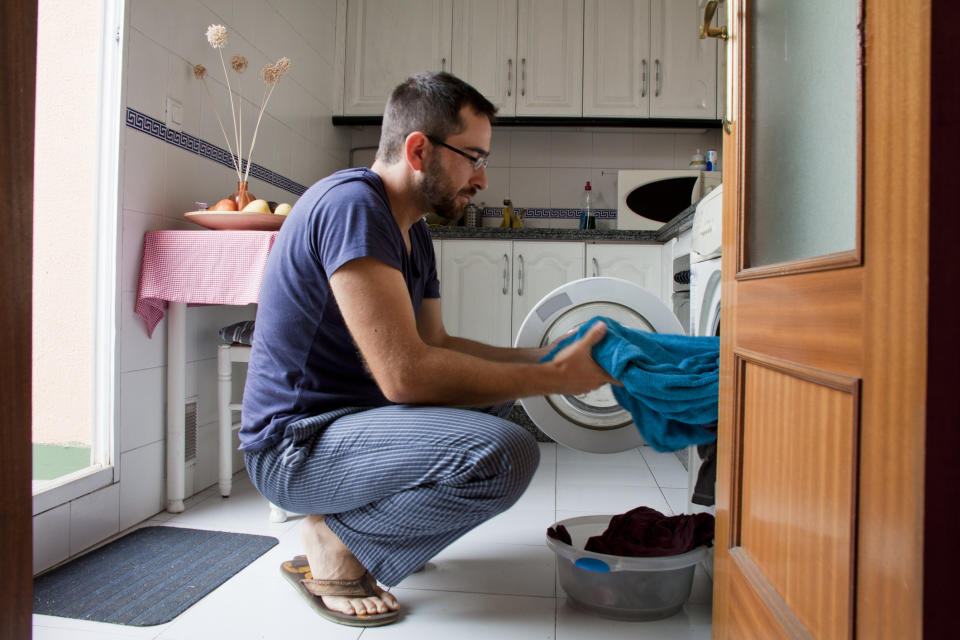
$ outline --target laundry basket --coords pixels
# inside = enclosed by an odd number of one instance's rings
[[[547,536],[546,543],[557,555],[558,576],[562,587],[573,604],[602,616],[622,619],[649,620],[667,617],[678,612],[690,595],[696,566],[704,557],[707,547],[702,546],[684,554],[654,557],[628,557],[583,551],[588,538],[603,533],[609,524],[611,516],[598,515],[566,519],[556,524],[565,526],[572,539],[572,546]]]

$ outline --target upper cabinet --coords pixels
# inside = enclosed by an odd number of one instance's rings
[[[698,0],[347,0],[344,115],[381,115],[390,91],[406,77],[424,70],[447,70],[471,83],[497,107],[500,117],[599,117],[717,119],[717,45],[714,39],[698,39]]]
[[[697,28],[700,15],[697,0],[586,0],[584,22],[584,55],[583,116],[597,116],[713,119],[717,118],[717,47],[715,39],[698,39]]]
[[[425,70],[451,71],[452,13],[452,0],[349,0],[347,7],[347,20],[345,70],[344,113],[352,115],[381,115],[390,93],[405,78]]]
[[[453,73],[473,85],[497,107],[499,116],[581,116],[583,7],[583,0],[454,0]]]

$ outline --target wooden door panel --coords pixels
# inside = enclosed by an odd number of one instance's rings
[[[850,637],[853,595],[852,591],[856,461],[856,437],[858,429],[858,380],[737,351],[741,395],[737,486],[740,497],[731,540],[756,566],[758,572],[811,634],[818,638]]]
[[[820,368],[858,377],[862,367],[863,278],[862,269],[848,268],[821,272],[797,274],[786,277],[740,280],[737,284],[737,343],[739,347],[788,361],[813,363]]]

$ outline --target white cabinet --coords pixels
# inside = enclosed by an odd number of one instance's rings
[[[582,242],[495,241],[491,240],[445,240],[442,245],[441,298],[443,322],[448,333],[501,347],[510,346],[526,314],[542,297],[560,285],[584,277],[584,246]]]
[[[717,46],[715,40],[697,38],[698,0],[585,0],[583,116],[598,116],[712,119],[717,117]]]
[[[517,52],[519,64],[516,116],[582,116],[583,36],[583,0],[520,0],[518,14],[518,35]]]
[[[473,85],[498,108],[500,116],[580,116],[582,112],[583,26],[583,0],[454,0],[453,11],[454,32],[453,53],[453,73]]]
[[[716,118],[716,84],[717,40],[712,38],[700,39],[697,35],[698,24],[702,23],[702,11],[697,0],[651,0],[651,47],[653,62],[650,111],[650,117],[710,119]]]
[[[499,115],[514,115],[516,106],[517,52],[517,0],[453,0],[453,18],[452,73],[467,81],[497,107]]]
[[[344,113],[351,115],[382,115],[387,99],[394,88],[407,77],[425,70],[451,71],[452,11],[452,0],[348,0],[344,85]]]
[[[587,244],[586,249],[586,273],[587,277],[604,276],[621,278],[635,283],[652,293],[662,300],[663,296],[661,281],[661,254],[663,248],[659,245],[615,244]],[[666,301],[669,308],[670,302]]]
[[[511,345],[515,340],[520,327],[530,310],[546,295],[561,285],[583,278],[585,249],[583,242],[523,241],[514,241],[513,245],[514,287],[512,305],[512,324]]]
[[[496,346],[510,346],[511,342],[512,260],[512,241],[486,240],[444,240],[442,246],[442,263],[440,275],[442,319],[447,332],[452,335],[468,338]]]

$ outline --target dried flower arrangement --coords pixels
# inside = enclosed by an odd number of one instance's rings
[[[246,183],[252,162],[252,155],[260,123],[268,101],[280,78],[290,70],[291,62],[289,58],[283,56],[274,64],[265,65],[260,73],[265,83],[257,119],[247,156],[246,167],[242,169],[242,152],[243,146],[242,123],[242,88],[240,80],[248,65],[247,59],[241,55],[234,55],[231,59],[231,67],[237,75],[238,97],[239,106],[235,108],[233,93],[222,50],[227,45],[227,29],[222,25],[210,25],[205,33],[210,46],[218,51],[225,77],[230,101],[234,137],[233,142],[236,146],[236,154],[215,105],[206,79],[207,69],[201,64],[194,65],[194,76],[202,81],[233,160],[239,183]]]

